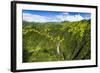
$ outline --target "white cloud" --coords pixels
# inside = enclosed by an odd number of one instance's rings
[[[33,22],[33,21],[36,22],[47,22],[47,19],[49,18],[46,17],[34,14],[27,13],[23,13],[23,19],[24,21]]]
[[[66,16],[63,15],[58,15],[55,17],[59,19],[59,21],[64,21],[64,17]]]
[[[88,17],[85,17],[84,19],[88,19],[87,20],[92,18]]]
[[[75,21],[79,21],[84,19],[88,19],[90,18],[85,18],[78,14],[76,15],[71,15],[67,13],[63,13],[62,15],[58,15],[49,17],[48,15],[48,17],[46,16],[39,15],[27,13],[23,13],[23,19],[24,21],[33,22],[55,22],[68,21],[72,21],[70,22]]]
[[[69,13],[68,12],[64,12],[63,15],[69,15]]]
[[[78,15],[74,15],[72,16],[73,15],[65,17],[65,20],[72,21],[79,21],[84,19],[82,16]]]
[[[23,14],[23,19],[24,21],[33,22],[59,22],[57,18],[55,18],[55,16],[50,17],[37,15],[36,14],[24,13]]]
[[[55,16],[60,19],[58,20],[65,21],[79,21],[85,19],[80,15],[59,15],[61,16]]]

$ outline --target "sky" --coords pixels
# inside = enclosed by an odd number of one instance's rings
[[[72,22],[73,21],[79,21],[85,19],[87,19],[85,20],[91,19],[91,13],[87,13],[77,12],[60,12],[56,11],[58,12],[54,11],[46,11],[32,10],[24,10],[22,11],[23,17],[23,21],[32,22],[57,22],[68,21]]]

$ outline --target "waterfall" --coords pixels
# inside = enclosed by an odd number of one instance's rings
[[[60,42],[58,42],[57,45],[57,53],[60,54]]]

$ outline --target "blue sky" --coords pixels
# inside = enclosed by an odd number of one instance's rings
[[[24,21],[33,22],[55,22],[68,21],[79,21],[85,19],[91,19],[91,13],[84,13],[80,12],[82,13],[78,12],[62,12],[50,11],[46,11],[32,10],[23,10],[23,19]]]

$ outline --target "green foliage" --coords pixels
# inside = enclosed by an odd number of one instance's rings
[[[90,43],[91,45],[91,38],[90,40],[91,36],[90,37],[91,33],[90,31],[91,31],[90,27],[91,29],[91,24],[90,20],[81,20],[83,21],[71,22],[66,21],[62,22],[48,22],[42,23],[44,22],[38,23],[40,22],[25,22],[24,20],[22,29],[23,41],[23,62],[38,62],[51,61],[55,61],[72,60],[77,60],[90,59],[91,57],[91,48]],[[58,50],[59,52],[56,51]]]

